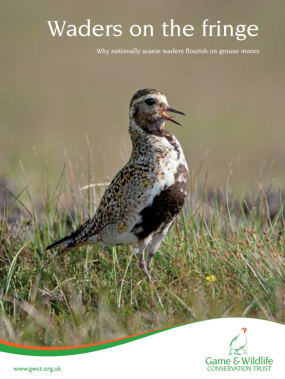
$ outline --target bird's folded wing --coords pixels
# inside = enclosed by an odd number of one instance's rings
[[[90,221],[92,225],[92,234],[95,234],[101,231],[106,225],[117,223],[119,228],[125,229],[132,222],[153,196],[152,188],[155,181],[155,176],[150,174],[148,169],[140,165],[127,164],[115,177],[105,192],[94,216]]]

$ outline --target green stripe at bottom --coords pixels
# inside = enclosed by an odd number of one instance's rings
[[[81,354],[97,351],[117,346],[131,342],[140,339],[171,329],[175,328],[182,325],[175,326],[169,327],[148,332],[133,336],[127,337],[122,338],[111,342],[99,343],[92,346],[84,346],[76,348],[68,347],[58,350],[43,350],[35,348],[31,348],[19,347],[8,345],[0,343],[0,351],[8,353],[15,354],[34,356],[61,356]]]

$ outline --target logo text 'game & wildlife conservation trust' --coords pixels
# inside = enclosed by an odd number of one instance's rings
[[[228,356],[220,358],[221,357],[214,357],[208,356],[205,358],[205,362],[207,371],[211,372],[218,371],[243,371],[247,372],[252,371],[258,371],[262,372],[267,371],[271,371],[273,363],[273,359],[267,356],[248,356],[248,339],[247,335],[248,329],[243,327],[235,335],[230,342],[229,347]]]

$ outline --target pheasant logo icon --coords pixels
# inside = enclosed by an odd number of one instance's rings
[[[229,355],[247,355],[247,328],[242,328],[239,334],[234,337],[231,341],[229,347]]]

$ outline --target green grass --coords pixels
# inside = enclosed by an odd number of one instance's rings
[[[190,203],[171,230],[154,258],[152,273],[156,285],[149,284],[144,274],[139,268],[138,261],[129,247],[118,247],[111,249],[96,247],[79,248],[66,253],[44,250],[48,244],[64,235],[84,221],[83,214],[92,214],[97,194],[90,190],[82,195],[88,204],[79,200],[79,194],[59,183],[53,191],[46,191],[40,204],[34,204],[33,197],[30,193],[21,203],[31,211],[24,210],[19,225],[10,225],[7,221],[13,207],[8,208],[0,224],[0,338],[19,343],[52,346],[83,344],[115,338],[170,325],[213,318],[237,316],[260,318],[285,323],[285,274],[284,235],[282,227],[282,209],[272,222],[268,216],[268,207],[261,194],[261,205],[258,210],[244,211],[241,200],[233,205],[226,193],[222,202],[217,195],[208,200],[206,195],[198,196],[196,188],[191,188],[192,197]],[[68,211],[67,203],[73,203],[72,212]]]

